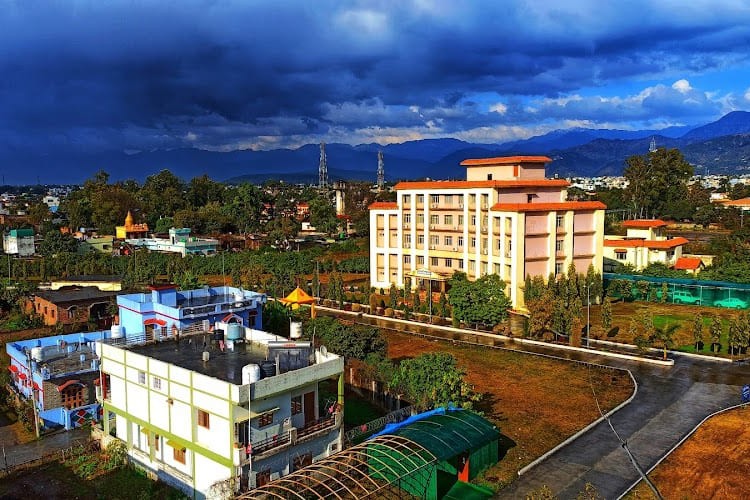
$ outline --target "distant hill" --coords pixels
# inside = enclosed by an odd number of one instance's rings
[[[708,169],[713,173],[746,173],[750,157],[750,112],[734,111],[714,122],[690,129],[675,127],[659,131],[648,130],[636,131],[584,129],[560,130],[525,140],[499,144],[474,144],[449,138],[412,141],[384,146],[369,144],[354,146],[343,144],[326,144],[330,180],[351,179],[376,181],[377,151],[384,151],[386,180],[428,178],[465,178],[465,169],[458,164],[465,158],[523,154],[544,154],[554,158],[547,175],[617,175],[622,172],[626,157],[646,153],[653,137],[658,147],[679,148],[691,163]],[[294,182],[316,182],[318,177],[319,144],[309,144],[296,149],[281,149],[266,151],[215,152],[195,149],[166,150],[128,154],[117,151],[87,154],[59,152],[53,155],[0,147],[0,184],[27,184],[39,181],[43,183],[81,183],[102,168],[110,173],[111,180],[135,179],[139,181],[163,169],[169,169],[185,180],[205,174],[217,180],[261,182],[270,178]]]

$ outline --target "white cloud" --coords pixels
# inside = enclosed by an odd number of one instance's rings
[[[489,111],[497,113],[503,115],[507,112],[508,107],[504,104],[499,102],[490,106]]]
[[[681,79],[673,83],[672,88],[683,94],[687,94],[689,92],[694,89],[690,86],[690,83],[685,79]]]

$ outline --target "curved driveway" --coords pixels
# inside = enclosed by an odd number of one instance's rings
[[[573,358],[629,369],[638,383],[638,390],[632,402],[614,414],[610,420],[620,436],[627,441],[629,448],[644,471],[649,469],[704,418],[712,412],[740,402],[740,386],[750,382],[750,369],[746,365],[706,361],[673,354],[676,364],[672,367],[663,367],[636,362],[618,361],[594,355],[576,354]],[[555,453],[499,492],[498,498],[524,498],[527,493],[546,485],[561,499],[575,498],[584,488],[586,483],[593,484],[603,498],[617,498],[640,478],[624,450],[606,422],[602,422]]]

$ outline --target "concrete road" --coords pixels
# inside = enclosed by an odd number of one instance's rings
[[[632,402],[612,416],[611,422],[620,437],[627,442],[629,448],[644,471],[650,468],[704,418],[712,412],[740,402],[740,389],[743,384],[750,383],[750,369],[747,365],[712,362],[676,355],[674,367],[662,367],[633,362],[617,361],[600,357],[576,354],[575,358],[630,369],[638,384],[638,391]],[[607,422],[602,422],[523,475],[499,493],[498,498],[523,498],[529,492],[546,485],[561,499],[575,498],[588,482],[594,485],[602,497],[610,499],[618,497],[640,477]]]
[[[7,439],[0,440],[0,447],[4,448],[5,457],[0,450],[0,469],[24,463],[39,458],[44,455],[67,448],[78,442],[85,442],[89,440],[90,436],[90,430],[86,430],[79,428],[71,431],[61,431],[54,434],[42,437],[41,439],[24,444],[15,444],[15,440]]]

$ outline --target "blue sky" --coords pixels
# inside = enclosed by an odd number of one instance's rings
[[[319,142],[388,143],[424,138],[453,137],[473,142],[498,143],[571,127],[637,129],[709,123],[731,110],[750,110],[750,4],[744,0],[726,1],[551,1],[295,1],[67,1],[5,0],[0,15],[0,150],[138,151],[188,147],[214,150],[267,149]]]

